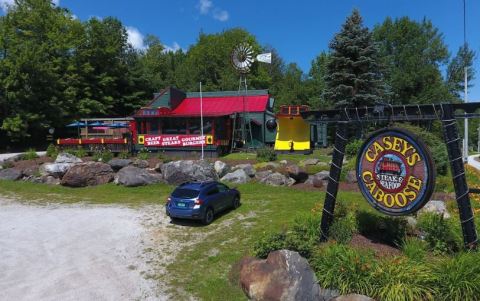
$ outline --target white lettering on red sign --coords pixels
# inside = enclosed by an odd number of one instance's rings
[[[186,135],[145,135],[144,140],[144,146],[166,147],[170,147],[197,146],[206,145],[206,136]]]

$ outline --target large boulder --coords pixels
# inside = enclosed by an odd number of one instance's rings
[[[308,174],[299,167],[299,166],[292,164],[293,165],[288,165],[286,168],[286,172],[287,172],[289,177],[294,179],[296,182],[301,183],[305,182],[308,178]]]
[[[430,200],[430,201],[426,203],[424,207],[418,212],[421,213],[429,212],[441,215],[445,218],[450,218],[450,215],[447,209],[445,202],[437,200]]]
[[[123,168],[115,175],[114,182],[116,184],[122,185],[130,187],[142,186],[161,182],[162,178],[161,174],[148,172],[146,169],[144,169],[129,165]]]
[[[266,170],[264,171],[260,171],[255,174],[255,179],[259,180],[259,181],[267,177],[273,173],[271,170]]]
[[[279,250],[269,254],[266,260],[258,260],[251,258],[247,258],[243,259],[240,265],[240,283],[243,290],[249,299],[261,301],[266,300],[292,300],[305,301],[324,300],[315,275],[305,258],[301,257],[297,252],[286,250]]]
[[[331,301],[373,301],[375,300],[367,296],[358,294],[350,294],[348,295],[344,295],[336,297],[330,300]]]
[[[61,183],[63,186],[77,187],[94,186],[108,183],[112,181],[114,177],[114,172],[110,165],[104,163],[98,162],[88,162],[74,165],[68,170],[62,178]]]
[[[329,173],[328,171],[322,171],[312,175],[310,175],[305,183],[313,186],[317,188],[326,187],[328,183]]]
[[[230,170],[230,166],[224,162],[220,161],[215,161],[214,166],[214,168],[216,172],[220,178],[226,175]]]
[[[161,168],[162,173],[165,180],[168,184],[177,185],[189,181],[211,181],[218,180],[218,176],[212,164],[202,160],[197,161],[187,160],[181,161],[174,161],[163,164]]]
[[[268,185],[275,186],[290,186],[294,184],[295,180],[289,177],[283,175],[280,173],[276,172],[270,174],[264,178],[259,180],[261,181],[260,182]]]
[[[71,164],[82,163],[83,161],[79,158],[71,154],[67,153],[59,153],[56,158],[55,163],[67,163]]]
[[[45,176],[52,176],[56,178],[60,178],[75,164],[71,163],[45,163],[40,166],[39,171],[40,175]]]
[[[345,177],[346,182],[350,184],[355,183],[357,183],[356,171],[355,170],[351,170],[349,171],[348,171]]]
[[[12,168],[6,168],[8,169],[4,169],[0,170],[0,180],[11,180],[15,181],[21,179],[23,175],[22,172],[22,171]]]
[[[149,166],[149,162],[146,160],[136,159],[133,163],[134,166],[140,168],[148,168]]]
[[[221,182],[222,181],[233,183],[242,184],[248,182],[250,178],[247,174],[243,169],[238,169],[236,170],[227,174],[221,178]]]
[[[256,172],[256,171],[253,165],[251,164],[238,164],[232,168],[232,170],[243,169],[248,176],[250,177],[254,177]]]
[[[111,160],[108,163],[114,171],[117,171],[131,164],[132,164],[132,160],[128,159],[119,159],[115,158]]]
[[[305,166],[311,165],[315,165],[319,163],[320,161],[319,159],[315,158],[308,158],[310,159],[302,160],[300,163],[300,165]]]
[[[25,168],[24,168],[22,172],[25,177],[36,176],[40,175],[39,174],[39,166],[37,165],[31,165],[33,166],[29,166]]]

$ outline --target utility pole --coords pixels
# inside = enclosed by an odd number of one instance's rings
[[[463,0],[464,25],[464,60],[463,60],[465,65],[464,68],[464,102],[467,103],[468,101],[468,70],[465,59],[466,57],[467,46],[466,31],[466,0]],[[463,151],[464,162],[468,162],[468,118],[465,118],[464,121],[464,149],[463,147],[464,153]]]

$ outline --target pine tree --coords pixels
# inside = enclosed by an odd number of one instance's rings
[[[331,52],[326,79],[327,88],[325,94],[325,99],[338,107],[350,106],[348,107],[371,105],[380,100],[384,90],[381,74],[378,61],[378,52],[368,28],[364,27],[359,11],[355,9],[343,25],[341,30],[334,38],[329,45]]]

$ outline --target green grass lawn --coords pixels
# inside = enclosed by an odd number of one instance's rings
[[[323,162],[329,162],[331,159],[331,155],[328,153],[332,150],[327,148],[328,149],[318,149],[314,150],[312,154],[305,155],[301,153],[283,154],[277,154],[277,161],[286,160],[293,163],[298,163],[303,160],[311,158],[316,158]],[[237,152],[239,153],[231,153],[219,159],[226,162],[234,160],[256,160],[256,153]]]

